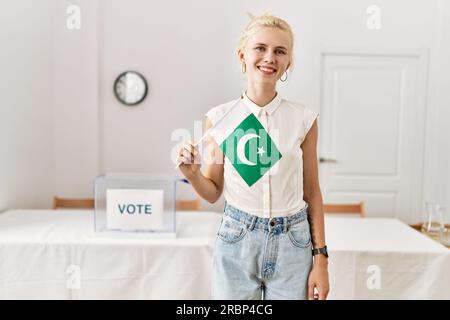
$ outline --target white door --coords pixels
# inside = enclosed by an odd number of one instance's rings
[[[425,111],[426,56],[423,52],[404,54],[329,52],[321,54],[321,95],[319,153],[321,186],[325,203],[351,203],[365,201],[367,217],[396,217],[408,222],[415,221],[421,209]]]

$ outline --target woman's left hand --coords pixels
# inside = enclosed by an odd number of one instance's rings
[[[327,298],[329,291],[328,265],[327,258],[322,256],[318,256],[313,259],[315,259],[313,267],[309,275],[308,284],[308,300],[324,300]],[[315,291],[316,288],[317,294]]]

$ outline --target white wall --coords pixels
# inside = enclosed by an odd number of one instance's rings
[[[52,40],[53,1],[47,0],[34,1],[30,0],[0,1],[0,69],[2,73],[0,80],[0,92],[1,96],[0,113],[0,209],[19,207],[46,207],[50,205],[50,198],[53,191],[54,174],[53,143],[53,112],[52,93],[53,89],[52,66],[53,49]]]
[[[53,94],[54,102],[54,131],[55,165],[54,169],[55,183],[55,194],[64,197],[93,197],[93,179],[99,172],[99,146],[98,142],[99,130],[98,83],[98,57],[97,20],[97,8],[96,1],[88,0],[68,1],[55,0],[54,5],[55,16],[53,28],[53,34],[55,41],[53,65],[53,73],[55,81]],[[69,15],[66,11],[68,6],[74,4],[80,8],[81,25],[79,29],[71,29],[67,28],[66,22]]]
[[[430,53],[429,86],[426,141],[428,150],[425,156],[424,199],[435,196],[450,204],[448,161],[448,148],[449,90],[444,88],[449,82],[450,67],[448,63],[450,7],[445,0],[377,0],[382,12],[382,30],[371,31],[366,28],[366,8],[374,2],[366,0],[270,1],[250,0],[243,2],[196,0],[171,0],[165,1],[125,0],[70,1],[50,0],[34,4],[35,1],[2,1],[2,24],[9,26],[0,30],[2,37],[15,38],[15,45],[2,52],[2,62],[16,84],[2,100],[1,127],[8,139],[0,137],[2,153],[10,155],[0,158],[0,208],[8,203],[9,207],[27,206],[40,207],[49,205],[49,195],[86,196],[92,194],[92,180],[95,175],[106,172],[174,173],[170,155],[175,143],[170,140],[172,130],[183,127],[193,131],[194,120],[202,120],[205,112],[211,107],[237,97],[244,89],[244,83],[234,53],[239,34],[248,21],[245,10],[257,15],[267,9],[287,20],[296,33],[295,68],[287,82],[280,85],[279,90],[287,98],[304,102],[315,109],[319,108],[319,72],[316,58],[322,45],[333,46],[397,49],[428,48]],[[146,100],[137,108],[126,108],[116,101],[112,89],[116,75],[127,69],[136,69],[146,76],[151,90]],[[67,4],[78,4],[82,11],[82,29],[69,32],[65,27]],[[37,52],[39,65],[24,52],[16,49],[24,46]],[[22,23],[12,11],[24,11],[25,2],[35,9],[21,13],[27,22]],[[34,70],[29,78],[12,73],[23,68]],[[3,77],[0,83],[2,88],[11,83]],[[14,121],[4,120],[7,113]],[[54,82],[50,84],[44,80],[52,78]],[[220,211],[221,204],[212,207]],[[12,145],[22,147],[19,152]],[[54,48],[49,47],[54,38]],[[31,179],[24,185],[25,178]]]

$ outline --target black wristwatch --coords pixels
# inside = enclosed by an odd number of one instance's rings
[[[322,247],[324,248],[316,248],[312,250],[312,255],[314,256],[318,254],[322,254],[326,257],[328,258],[327,246]]]

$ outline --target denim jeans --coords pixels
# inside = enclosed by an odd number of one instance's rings
[[[308,278],[312,265],[312,248],[307,206],[296,214],[286,217],[261,218],[237,209],[226,203],[223,216],[217,236],[213,258],[212,299],[232,299],[245,300],[306,299]]]

